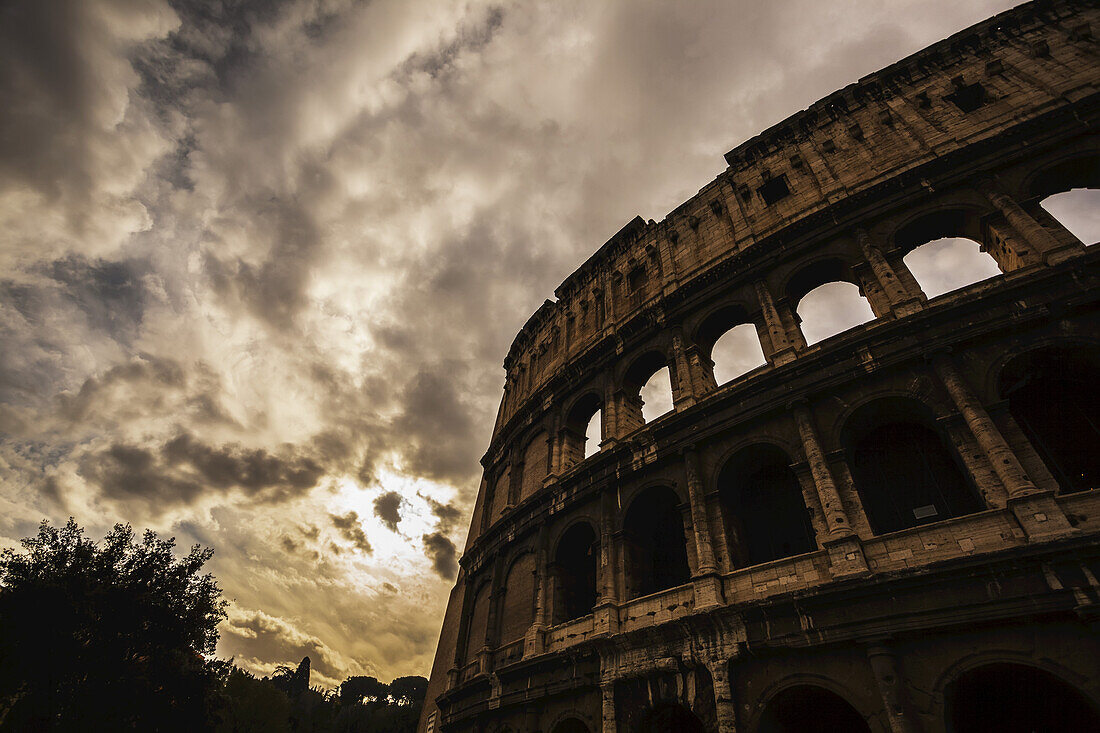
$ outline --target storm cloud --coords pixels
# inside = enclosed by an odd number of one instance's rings
[[[326,683],[354,674],[427,674],[501,392],[504,355],[517,329],[567,275],[635,214],[658,220],[724,168],[721,153],[829,92],[1014,3],[1003,0],[808,3],[800,1],[683,3],[624,0],[556,3],[406,0],[146,0],[17,0],[6,7],[0,35],[0,466],[0,545],[13,546],[45,517],[61,522],[71,514],[94,534],[121,520],[216,547],[212,567],[234,604],[218,650],[261,674],[309,654]]]

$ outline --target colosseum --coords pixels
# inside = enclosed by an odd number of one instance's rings
[[[659,222],[633,219],[568,277],[523,326],[504,361],[506,381],[456,586],[449,599],[420,728],[423,733],[705,731],[765,733],[805,731],[1099,731],[1100,715],[1100,247],[1088,247],[1041,204],[1050,197],[1100,186],[1100,10],[1093,1],[1030,2],[978,24],[830,95],[728,152],[725,171]],[[910,262],[917,249],[947,238],[970,240],[992,276],[946,293],[927,293]],[[866,322],[815,342],[806,335],[802,298],[828,283],[842,283],[869,307]],[[759,344],[760,365],[731,378],[714,364],[718,339],[734,332]],[[646,421],[641,393],[654,373],[668,373],[671,410]]]

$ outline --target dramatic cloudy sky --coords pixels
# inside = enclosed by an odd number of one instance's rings
[[[566,275],[633,215],[659,219],[722,170],[724,151],[825,94],[1012,4],[1009,0],[731,0],[727,2],[394,0],[17,0],[0,5],[0,545],[13,546],[45,517],[57,523],[72,515],[96,537],[117,520],[216,548],[211,566],[232,603],[218,652],[259,673],[310,654],[319,684],[333,684],[350,674],[427,674],[503,381],[501,362],[515,331]]]

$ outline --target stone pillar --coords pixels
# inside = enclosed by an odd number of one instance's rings
[[[895,316],[902,317],[916,312],[922,309],[922,292],[918,294],[911,293],[880,250],[871,240],[865,229],[857,227],[855,234],[864,257],[877,281],[889,300]]]
[[[736,733],[736,714],[728,672],[728,663],[723,659],[707,661],[707,666],[711,676],[713,685],[716,707],[717,729],[718,733]]]
[[[600,498],[600,525],[599,556],[597,568],[597,587],[599,592],[594,612],[594,633],[615,634],[618,629],[617,561],[614,545],[614,520],[618,510],[613,492],[605,489]]]
[[[602,733],[617,733],[615,701],[614,698],[614,681],[601,681],[600,688],[601,693]]]
[[[822,512],[813,477],[807,462],[800,462],[791,466],[792,470],[797,478],[803,495],[803,500],[808,512],[815,534],[816,544],[819,548],[824,547],[826,542],[829,538],[828,527]]]
[[[892,733],[919,733],[920,727],[910,708],[905,694],[904,683],[898,671],[897,661],[893,651],[885,646],[876,644],[867,648],[867,654],[887,715]]]
[[[778,366],[786,363],[796,358],[799,342],[802,347],[806,344],[800,332],[795,336],[788,332],[788,328],[779,312],[769,289],[764,280],[755,281],[754,286],[771,344],[770,353],[765,354],[766,358],[772,363]]]
[[[639,394],[632,394],[624,390],[620,390],[614,394],[609,402],[613,407],[611,420],[604,423],[610,428],[610,433],[605,432],[604,439],[601,445],[618,440],[634,432],[645,424],[642,412],[642,401]]]
[[[715,387],[713,372],[705,366],[696,346],[685,346],[683,334],[677,333],[672,338],[673,359],[670,370],[675,408],[679,410],[692,406],[703,396]]]
[[[796,422],[808,464],[818,496],[826,524],[828,538],[836,538],[850,536],[853,532],[832,476],[828,468],[812,419],[809,409],[805,401],[800,400],[791,406],[792,412]]]
[[[703,487],[698,464],[698,456],[694,447],[689,447],[684,450],[683,456],[697,560],[697,571],[693,580],[696,598],[695,607],[699,609],[717,606],[723,602],[721,584],[718,576],[706,507]]]
[[[545,649],[545,631],[548,624],[547,616],[549,605],[548,601],[549,579],[548,556],[548,544],[549,540],[547,525],[542,525],[539,530],[537,543],[536,566],[536,607],[534,621],[525,634],[523,656],[527,657],[543,653]]]
[[[1060,242],[1051,232],[1046,229],[1010,197],[998,191],[990,178],[978,181],[979,188],[989,201],[1002,215],[1008,223],[1029,245],[1040,253],[1047,264],[1052,265],[1065,260],[1083,250],[1083,246],[1068,246]]]
[[[932,367],[984,452],[1007,491],[1010,499],[1015,498],[1034,492],[1036,488],[984,408],[973,394],[948,356],[940,352],[932,358]]]
[[[940,352],[932,358],[932,365],[991,465],[1008,493],[1008,506],[1031,541],[1059,538],[1074,533],[1073,528],[1055,499],[1053,491],[1041,491],[1036,487],[984,408],[972,393],[948,356]]]
[[[806,457],[816,490],[827,530],[825,540],[822,544],[829,554],[830,571],[836,577],[869,573],[867,562],[860,543],[854,532],[825,459],[808,406],[803,399],[791,404],[791,410],[797,425]]]

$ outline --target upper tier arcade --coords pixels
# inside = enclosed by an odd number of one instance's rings
[[[1095,53],[1089,25],[1065,3],[1041,3],[1003,13],[940,42],[832,94],[726,153],[727,170],[659,222],[632,219],[555,290],[556,301],[546,300],[518,333],[505,360],[506,386],[487,459],[492,464],[526,414],[554,402],[607,351],[614,351],[628,323],[640,318],[658,319],[690,290],[720,277],[752,277],[783,251],[819,248],[825,222],[839,233],[844,222],[859,221],[860,210],[916,185],[930,192],[950,184],[961,162],[995,154],[1010,127],[1014,141],[1041,133],[1045,119],[1096,92]],[[996,208],[990,197],[1001,193],[1024,203],[1033,193],[1012,188],[1014,181],[991,181],[986,206]],[[904,245],[893,230],[868,231],[874,246],[885,253]],[[1011,251],[1001,257],[1011,269]]]

